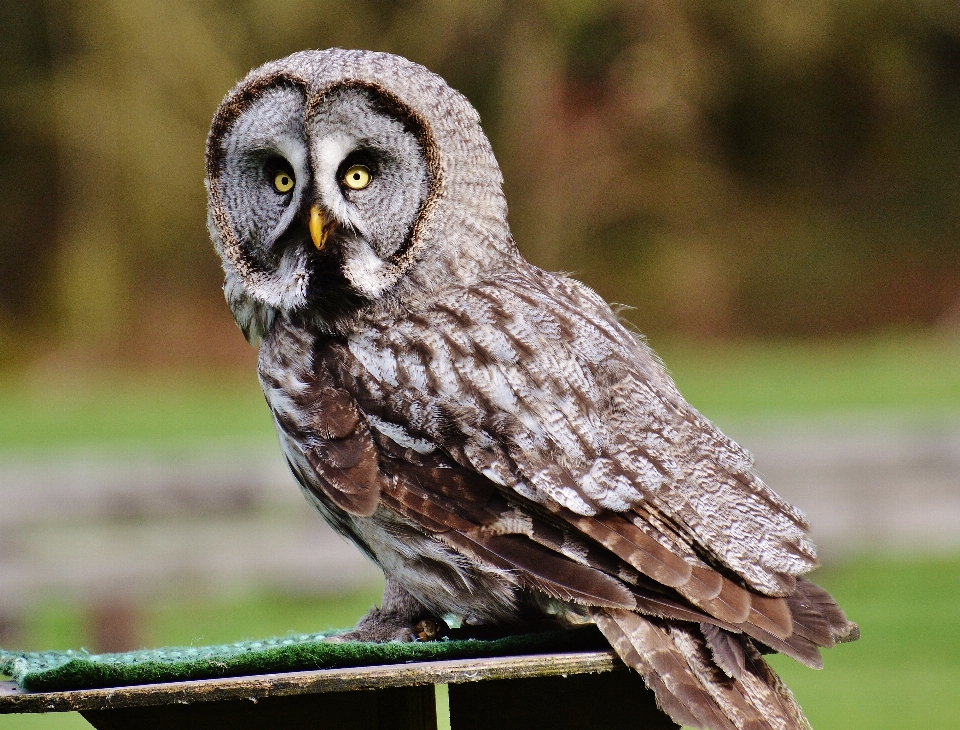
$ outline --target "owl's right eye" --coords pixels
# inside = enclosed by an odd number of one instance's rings
[[[295,185],[295,180],[292,174],[286,171],[281,170],[276,172],[273,179],[273,184],[274,188],[278,193],[285,194],[291,191]]]

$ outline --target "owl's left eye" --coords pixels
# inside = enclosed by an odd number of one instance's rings
[[[273,179],[273,185],[276,192],[284,194],[289,192],[295,187],[295,180],[292,174],[286,171],[281,170],[276,172]]]
[[[366,166],[357,164],[350,167],[344,174],[342,178],[343,184],[349,188],[355,190],[360,190],[365,188],[370,184],[372,177],[370,170]]]

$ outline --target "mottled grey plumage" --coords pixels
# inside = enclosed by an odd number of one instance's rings
[[[226,298],[246,337],[260,346],[260,379],[288,462],[310,501],[329,522],[381,566],[388,580],[383,605],[358,624],[354,638],[412,640],[415,623],[429,617],[518,628],[539,621],[595,621],[622,658],[642,674],[677,722],[709,728],[806,728],[800,708],[759,654],[772,648],[818,668],[820,647],[856,637],[856,628],[823,590],[799,577],[817,565],[803,516],[764,485],[752,468],[752,457],[686,404],[650,348],[624,328],[598,295],[574,280],[537,269],[520,257],[509,231],[499,169],[471,104],[436,75],[404,59],[381,53],[333,50],[299,53],[256,69],[228,95],[215,116],[208,144],[210,232],[224,265]],[[372,173],[369,186],[354,190],[343,171],[357,162]],[[270,180],[280,167],[296,180],[284,194]]]

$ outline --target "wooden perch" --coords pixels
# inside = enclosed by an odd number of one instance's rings
[[[627,669],[612,652],[587,652],[422,662],[397,665],[333,669],[98,689],[42,693],[22,692],[11,682],[0,683],[0,714],[78,711],[95,727],[104,730],[177,728],[183,730],[294,728],[322,728],[326,730],[437,730],[434,684],[450,684],[451,727],[455,730],[490,728],[497,730],[590,730],[665,729],[677,727],[658,708],[639,676]]]

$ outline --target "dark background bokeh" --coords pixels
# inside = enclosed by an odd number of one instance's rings
[[[545,268],[571,271],[607,298],[636,308],[630,317],[647,334],[719,338],[817,337],[936,327],[957,328],[960,312],[960,9],[956,2],[819,0],[797,3],[746,0],[651,2],[382,2],[118,0],[4,0],[0,6],[0,191],[0,364],[16,370],[52,359],[96,366],[249,364],[249,353],[229,319],[219,291],[221,275],[206,234],[202,163],[206,129],[219,100],[249,68],[299,49],[337,45],[399,52],[441,74],[476,105],[503,168],[514,236],[527,257]]]

